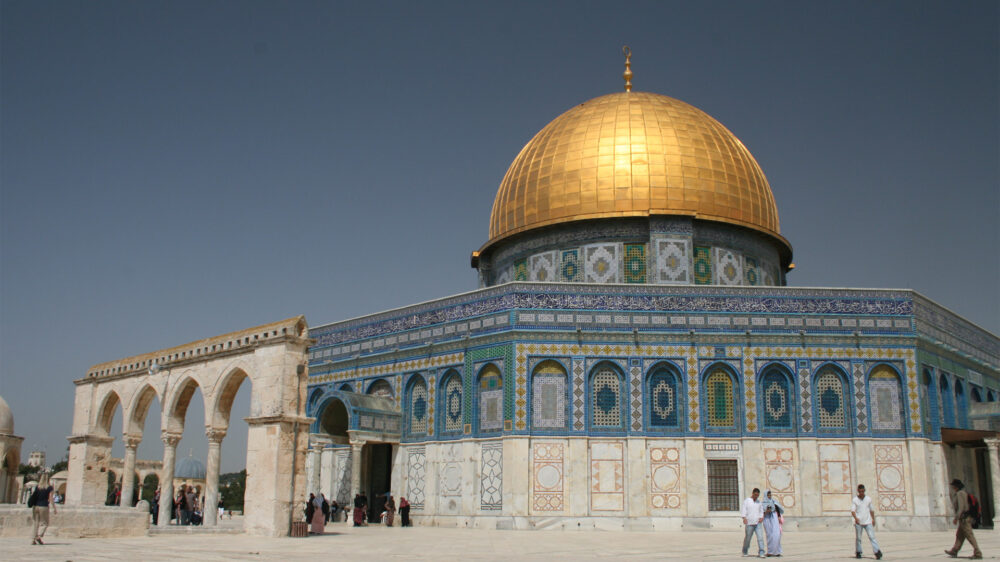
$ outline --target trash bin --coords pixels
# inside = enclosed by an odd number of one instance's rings
[[[290,537],[308,537],[308,524],[305,522],[293,522],[290,531]]]

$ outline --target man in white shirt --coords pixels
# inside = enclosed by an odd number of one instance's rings
[[[870,541],[876,559],[881,559],[883,554],[874,535],[875,520],[873,506],[872,508],[871,498],[866,496],[864,484],[859,484],[857,490],[857,496],[852,499],[852,507],[851,512],[855,523],[856,539],[855,548],[856,558],[862,558],[862,532],[866,531]]]
[[[756,535],[759,553],[758,556],[762,558],[765,557],[764,534],[762,524],[764,514],[762,505],[758,500],[760,493],[759,488],[754,488],[751,496],[744,501],[741,511],[742,520],[745,526],[745,537],[743,543],[742,552],[743,556],[749,556],[748,551],[750,546],[751,536]]]

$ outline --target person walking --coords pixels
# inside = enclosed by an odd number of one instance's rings
[[[954,511],[953,523],[957,525],[956,540],[951,550],[945,550],[946,554],[954,559],[967,539],[974,549],[971,559],[983,559],[982,553],[973,532],[972,525],[974,517],[970,510],[969,494],[965,489],[964,484],[958,479],[954,479],[950,484],[950,491],[952,507]]]
[[[765,492],[765,497],[761,502],[762,508],[764,512],[764,519],[762,525],[766,532],[767,556],[782,556],[781,537],[782,533],[781,522],[784,510],[778,501],[772,498],[771,491],[769,490]]]
[[[362,502],[361,494],[356,494],[354,501],[353,518],[353,523],[355,527],[363,525],[364,513],[364,506]]]
[[[50,500],[53,493],[53,488],[49,483],[49,478],[47,474],[43,474],[29,501],[32,510],[33,530],[33,545],[44,545],[42,538],[49,525],[49,514],[50,502],[53,515],[58,513],[55,506],[55,502]]]
[[[750,545],[751,537],[755,535],[757,540],[759,557],[765,557],[765,548],[763,527],[761,525],[764,516],[762,504],[759,501],[760,491],[758,488],[754,488],[750,497],[746,498],[741,509],[741,514],[743,522],[745,526],[745,537],[743,542],[742,551],[742,556],[749,556],[748,552]]]
[[[323,509],[324,500],[320,497],[316,497],[314,494],[310,494],[310,499],[313,509],[310,522],[311,526],[310,532],[314,534],[323,534],[325,526],[325,515]]]
[[[405,497],[401,497],[399,505],[399,511],[401,518],[401,527],[407,527],[412,526],[409,516],[410,509],[410,505]]]
[[[392,528],[396,512],[396,505],[394,500],[390,494],[386,494],[387,500],[384,505],[386,514],[385,521],[385,525]]]
[[[881,559],[883,554],[877,541],[874,534],[875,524],[875,519],[874,510],[872,506],[871,498],[866,496],[866,490],[864,484],[859,484],[857,488],[857,493],[856,497],[852,499],[852,506],[851,513],[854,520],[856,537],[855,546],[855,550],[856,558],[862,558],[862,533],[866,531],[876,559]]]

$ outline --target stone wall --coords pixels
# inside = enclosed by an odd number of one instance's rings
[[[107,506],[60,506],[57,513],[53,514],[50,507],[50,526],[46,533],[45,537],[80,538],[138,536],[147,535],[150,519],[149,508],[147,502],[140,502],[136,508],[126,508]],[[0,505],[0,537],[23,537],[27,540],[31,535],[33,526],[31,509],[24,505]]]

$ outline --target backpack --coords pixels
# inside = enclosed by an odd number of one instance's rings
[[[27,501],[27,505],[29,508],[34,507],[37,501],[38,491],[37,487],[30,495]]]
[[[977,529],[981,526],[982,516],[981,504],[973,494],[968,493],[968,511],[965,513],[972,518],[972,528]]]

